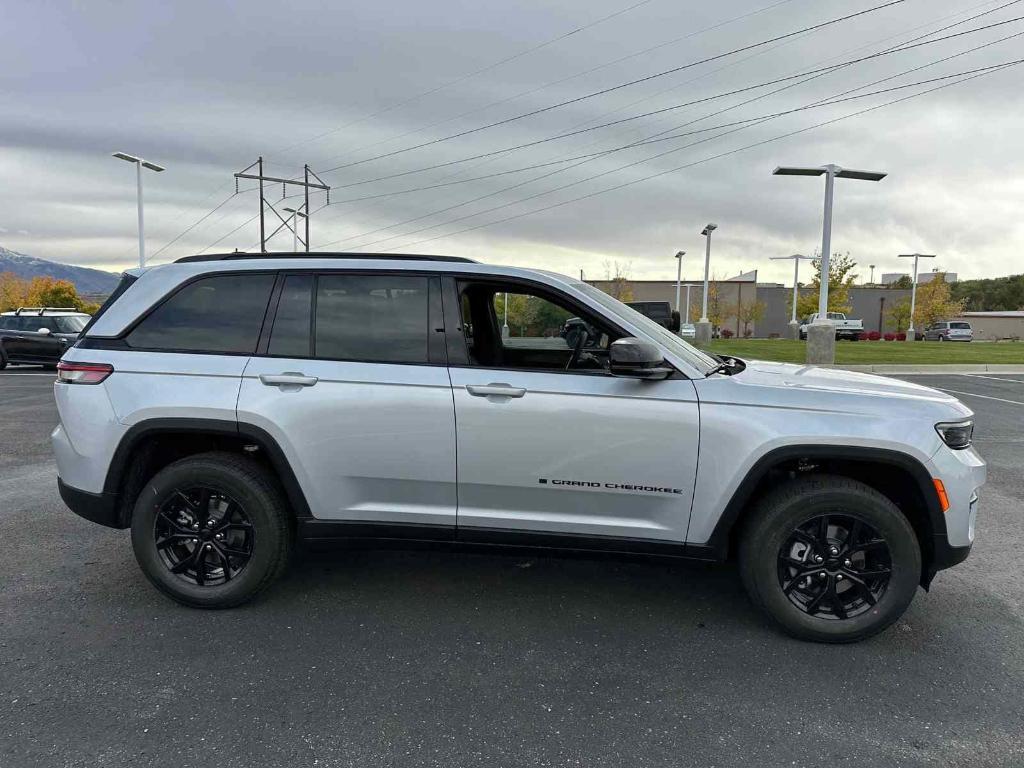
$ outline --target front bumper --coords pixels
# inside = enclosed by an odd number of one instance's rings
[[[92,493],[75,488],[66,484],[58,477],[58,487],[62,500],[74,513],[87,520],[111,528],[122,529],[129,527],[121,521],[117,503],[118,495],[110,493]]]

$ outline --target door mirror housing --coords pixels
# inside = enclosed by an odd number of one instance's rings
[[[654,344],[631,336],[614,341],[609,348],[609,371],[613,376],[651,380],[662,380],[671,375],[672,369],[666,365],[661,350]]]
[[[52,331],[48,328],[44,327],[37,329],[36,333],[42,335],[50,335]]]
[[[679,332],[681,328],[681,314],[677,311],[671,311],[671,318],[669,328],[669,330],[675,333]]]

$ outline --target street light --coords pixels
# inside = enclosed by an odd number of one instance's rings
[[[706,237],[706,250],[705,265],[703,285],[703,297],[702,316],[699,322],[709,323],[707,315],[708,296],[709,269],[711,246],[711,239],[713,231],[717,229],[717,225],[713,223],[708,223],[704,228],[700,234]]]
[[[794,254],[790,256],[771,257],[771,260],[787,260],[792,259],[794,263],[794,281],[792,307],[792,317],[790,323],[792,332],[797,326],[797,313],[799,264],[801,260],[812,260],[814,258],[798,254]]]
[[[869,283],[874,286],[874,271],[876,267],[876,265],[871,264],[873,265],[869,265],[870,269],[871,270]]]
[[[137,196],[138,218],[139,248],[139,268],[145,267],[144,213],[143,208],[143,184],[141,171],[143,167],[156,172],[163,172],[165,168],[132,155],[121,152],[115,152],[111,156],[136,164],[137,174]]]
[[[292,221],[291,228],[293,232],[293,251],[298,253],[297,217],[301,216],[305,219],[307,215],[300,210],[288,207],[284,207],[283,210],[292,214]]]
[[[827,320],[829,273],[834,185],[834,178],[844,178],[871,181],[879,181],[887,176],[885,172],[879,172],[844,169],[834,163],[819,167],[777,167],[772,175],[811,176],[826,175],[821,260],[821,273],[817,325],[828,329],[816,343],[808,344],[808,363],[834,363],[835,328]],[[808,340],[811,341],[811,328],[808,332]]]
[[[677,267],[676,293],[675,298],[675,308],[678,313],[680,309],[681,275],[682,256],[685,256],[685,251],[680,250],[674,255],[678,262]]]
[[[684,286],[687,290],[686,295],[686,301],[685,318],[684,322],[689,325],[690,319],[690,301],[691,289],[694,287],[700,287],[696,284],[689,283]]]
[[[935,258],[935,254],[902,254],[898,256],[901,258],[914,258],[912,286],[911,309],[909,327],[907,333],[907,340],[910,341],[916,340],[916,332],[914,326],[914,315],[916,304],[916,291],[918,271],[918,263],[920,258]]]

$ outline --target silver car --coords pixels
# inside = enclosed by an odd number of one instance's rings
[[[928,326],[923,333],[924,340],[929,341],[960,341],[969,342],[973,340],[973,330],[969,322],[963,321],[944,321],[934,323]]]
[[[937,571],[962,561],[970,552],[985,464],[972,447],[972,412],[948,393],[897,380],[838,370],[716,357],[687,344],[676,333],[584,282],[558,274],[448,258],[346,254],[224,254],[131,271],[59,365],[55,394],[61,422],[52,433],[62,498],[75,513],[105,526],[128,529],[139,568],[157,589],[187,606],[232,607],[251,599],[284,571],[297,539],[435,543],[445,547],[641,554],[709,560],[735,559],[751,601],[784,630],[805,639],[842,643],[870,636],[893,623]],[[571,318],[582,319],[571,344],[557,332]]]

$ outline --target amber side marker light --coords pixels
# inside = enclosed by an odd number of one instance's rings
[[[114,370],[112,365],[108,364],[89,363],[67,362],[61,361],[57,367],[57,380],[62,383],[71,384],[98,384],[105,380]]]
[[[934,478],[933,481],[936,492],[943,512],[946,512],[950,506],[949,500],[943,483],[939,478]]]

